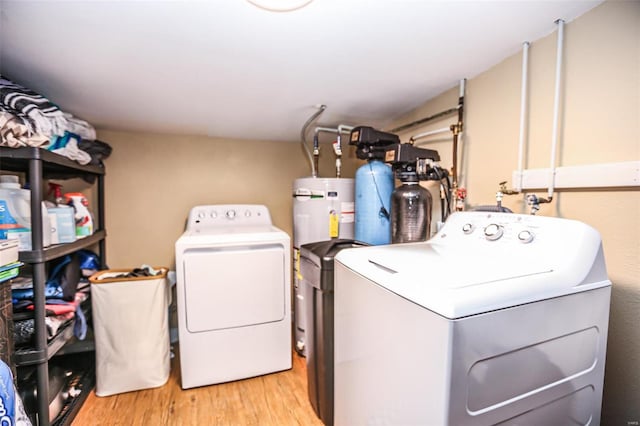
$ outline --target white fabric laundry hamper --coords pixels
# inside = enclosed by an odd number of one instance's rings
[[[92,310],[96,351],[96,396],[104,396],[161,386],[167,382],[170,371],[170,343],[168,321],[168,308],[171,297],[166,268],[157,268],[162,274],[148,277],[111,278],[114,274],[131,272],[128,270],[109,270],[99,271],[90,277],[91,287]]]

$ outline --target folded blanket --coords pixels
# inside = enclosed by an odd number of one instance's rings
[[[39,133],[49,138],[54,135],[63,135],[66,129],[68,124],[63,112],[54,104],[43,96],[29,89],[23,87],[4,78],[0,78],[0,105],[2,105],[4,110],[9,112],[18,117],[23,119],[24,124],[28,126],[31,133]]]
[[[39,147],[45,147],[49,142],[49,138],[41,134],[31,132],[29,126],[25,124],[24,119],[18,117],[9,112],[5,111],[0,105],[0,146],[7,146],[13,148],[28,146]]]
[[[35,333],[35,319],[29,319],[14,321],[14,343],[16,347],[27,346],[32,344]],[[59,331],[66,325],[71,323],[75,317],[75,312],[72,312],[64,314],[45,317],[45,322],[47,334],[47,341],[49,341],[56,336]]]

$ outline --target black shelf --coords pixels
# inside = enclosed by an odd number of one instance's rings
[[[70,340],[74,337],[73,328],[74,321],[72,321],[63,329],[48,343],[46,351],[43,352],[30,348],[19,349],[15,351],[14,360],[16,366],[21,366],[36,365],[49,360]]]
[[[86,337],[82,340],[78,340],[74,335],[56,354],[57,355],[65,355],[81,353],[95,352],[95,339],[93,333],[89,327]]]
[[[102,166],[92,165],[82,165],[61,155],[49,151],[45,149],[30,147],[12,148],[4,147],[0,147],[0,169],[8,171],[19,172],[24,172],[26,162],[30,160],[42,160],[42,171],[44,176],[55,176],[60,179],[77,177],[84,174],[100,175],[104,175],[105,171]]]
[[[40,148],[30,147],[16,148],[0,147],[0,170],[13,172],[24,173],[31,190],[31,234],[33,250],[20,252],[19,257],[20,261],[31,265],[33,276],[34,298],[34,324],[35,328],[34,347],[29,349],[20,349],[14,352],[15,363],[20,366],[34,366],[36,381],[36,418],[39,426],[49,426],[49,360],[73,339],[73,322],[62,330],[51,341],[47,341],[47,334],[45,322],[45,300],[44,291],[46,279],[46,263],[57,258],[94,245],[98,244],[102,270],[106,267],[106,235],[104,219],[104,179],[105,171],[103,165],[82,165],[61,155]],[[73,243],[57,245],[43,248],[43,233],[41,203],[44,197],[41,183],[45,179],[71,179],[80,178],[97,186],[97,209],[93,211],[97,216],[96,231],[93,235],[80,239]],[[73,346],[69,351],[81,351],[84,345]]]
[[[106,230],[98,230],[91,235],[77,240],[72,243],[61,244],[55,245],[39,250],[25,251],[19,252],[19,261],[26,263],[39,263],[49,261],[74,252],[81,249],[86,248],[98,243],[106,238]]]
[[[58,415],[53,421],[52,425],[57,426],[70,425],[92,390],[95,386],[96,382],[95,360],[88,361],[85,359],[80,359],[73,363],[81,370],[72,376],[70,384],[76,392],[81,392],[73,398],[69,398]]]

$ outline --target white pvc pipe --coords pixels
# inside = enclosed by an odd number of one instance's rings
[[[464,150],[460,149],[460,160],[459,164],[460,166],[457,171],[458,175],[458,187],[461,188],[466,188],[466,175],[460,170],[462,170],[462,166],[464,159]],[[463,145],[463,139],[465,134],[463,130],[462,132],[459,133],[458,138],[458,143],[461,148]]]
[[[420,139],[437,134],[443,133],[452,131],[450,127],[444,127],[446,128],[442,128],[429,131],[415,135],[410,137],[410,140],[416,141],[416,140]]]
[[[344,125],[340,125],[338,128],[318,127],[315,128],[314,133],[317,134],[321,132],[323,132],[337,134],[341,133],[342,134],[349,134],[353,128],[353,127],[348,126]]]
[[[337,128],[320,127],[316,127],[314,130],[314,132],[316,135],[321,132],[324,132],[337,134],[338,130]]]
[[[558,26],[557,43],[556,72],[555,87],[554,108],[553,127],[551,153],[550,166],[551,170],[550,177],[550,182],[548,190],[548,199],[551,200],[554,192],[556,167],[556,154],[558,141],[559,125],[560,94],[561,90],[562,63],[563,51],[564,27],[564,21],[560,19],[555,22]]]
[[[337,129],[339,134],[340,133],[346,134],[351,132],[354,128],[353,126],[349,126],[344,124],[340,124]]]
[[[518,174],[519,178],[515,185],[515,189],[518,193],[522,190],[523,176],[523,170],[524,148],[527,128],[526,123],[528,100],[528,59],[530,42],[524,42],[523,45],[522,72],[521,95],[520,127],[519,135],[518,158]]]

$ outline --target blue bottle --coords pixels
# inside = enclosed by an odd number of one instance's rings
[[[355,175],[355,240],[374,245],[390,244],[391,240],[390,214],[391,196],[394,189],[394,175],[390,166],[379,160],[374,160],[369,161],[358,169]]]

